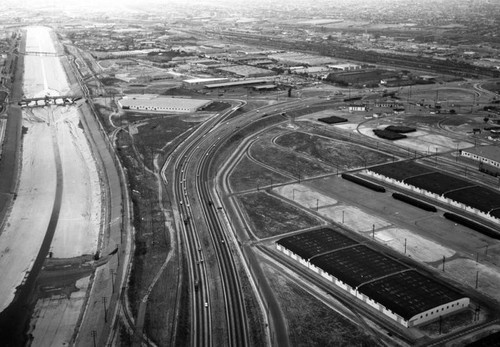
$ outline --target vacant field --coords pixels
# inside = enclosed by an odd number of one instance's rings
[[[391,157],[387,155],[355,144],[331,139],[324,137],[302,132],[292,132],[280,136],[276,138],[275,143],[282,146],[307,155],[327,164],[344,169],[362,167],[368,165],[380,164],[389,161]]]
[[[451,257],[456,253],[452,249],[445,247],[434,241],[425,238],[408,230],[400,228],[390,228],[375,232],[375,237],[377,241],[380,241],[390,247],[402,254],[421,262],[433,262],[441,260],[444,255],[447,258]]]
[[[450,102],[454,101],[461,102],[470,102],[474,101],[475,92],[471,90],[468,90],[456,88],[442,88],[430,87],[427,89],[419,89],[417,90],[413,89],[412,91],[410,100],[414,102],[427,104],[428,103],[434,104],[434,102],[441,102],[446,101]],[[404,92],[401,94],[404,95]]]
[[[319,209],[323,207],[337,204],[338,201],[328,196],[323,195],[319,192],[304,185],[298,184],[292,184],[284,186],[279,187],[272,189],[280,195],[301,205],[309,209]]]
[[[291,346],[378,346],[377,342],[365,332],[363,328],[356,324],[314,297],[303,289],[280,270],[270,265],[265,265],[263,268],[269,280],[271,286],[276,294],[282,310],[288,324],[290,340]]]
[[[349,205],[339,204],[339,205],[323,208],[319,210],[320,214],[333,221],[344,225],[349,228],[357,232],[364,233],[371,233],[373,229],[377,230],[391,225],[391,223],[383,219],[365,212],[357,207]]]
[[[229,182],[232,190],[237,192],[252,189],[256,189],[259,187],[269,186],[274,184],[278,184],[290,181],[290,178],[288,178],[264,167],[244,156],[235,167],[229,178]]]
[[[476,272],[478,277],[478,284],[477,289],[481,292],[493,298],[498,301],[500,300],[500,291],[497,289],[500,288],[500,275],[497,269],[491,266],[479,263],[471,259],[459,258],[446,263],[445,270],[450,275],[456,280],[473,288],[475,288],[476,278]]]
[[[334,172],[334,168],[316,160],[313,160],[300,154],[285,149],[272,143],[269,139],[256,141],[250,148],[250,155],[255,159],[282,172],[288,173],[294,177],[300,178],[311,177]]]
[[[263,238],[283,234],[289,232],[317,226],[322,224],[320,220],[314,216],[265,192],[260,192],[256,193],[250,193],[238,196],[248,217],[254,235],[259,238]]]
[[[139,302],[145,294],[149,285],[166,258],[170,242],[166,228],[165,219],[158,203],[157,183],[155,177],[144,169],[136,154],[132,149],[130,135],[123,133],[118,140],[118,153],[124,165],[127,169],[130,188],[132,192],[132,201],[134,217],[133,223],[135,230],[135,248],[134,261],[129,286],[129,296],[131,300],[133,313],[136,314]],[[153,316],[159,312],[148,312]]]
[[[173,142],[181,135],[197,125],[197,122],[189,122],[182,119],[186,116],[172,116],[168,117],[140,118],[144,120],[129,125],[128,129],[134,139],[132,144],[137,150],[146,166],[152,169],[153,167],[153,159],[156,153],[163,150],[167,145]]]
[[[483,88],[492,92],[500,93],[500,82],[487,82],[489,83],[484,83],[482,86]]]

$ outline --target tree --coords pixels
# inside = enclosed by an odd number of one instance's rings
[[[483,119],[485,124],[488,123],[489,119],[489,117],[484,117],[484,119]]]

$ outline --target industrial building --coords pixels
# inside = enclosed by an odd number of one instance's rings
[[[274,54],[268,56],[269,58],[290,66],[298,65],[309,66],[316,66],[334,63],[335,61],[333,58],[322,56],[308,54],[302,53],[291,52],[282,53]]]
[[[230,73],[238,76],[247,78],[252,77],[261,77],[274,75],[276,74],[274,71],[246,65],[235,65],[233,66],[221,67],[216,70],[224,72]]]
[[[205,88],[210,89],[222,88],[239,87],[243,87],[257,85],[266,83],[270,82],[268,80],[260,79],[251,79],[247,80],[242,80],[230,82],[223,83],[209,84],[205,85]]]
[[[194,99],[186,98],[178,98],[166,97],[150,94],[148,95],[128,95],[118,101],[118,105],[123,109],[126,109],[142,111],[155,111],[181,113],[192,113],[198,111],[212,102],[211,100]]]
[[[443,203],[471,213],[496,223],[500,222],[500,193],[494,190],[476,184],[472,182],[447,173],[440,172],[431,168],[417,163],[413,161],[394,162],[373,167],[365,171],[366,174],[373,177],[401,187],[437,200]]]
[[[322,228],[282,238],[276,242],[277,249],[333,283],[339,288],[347,292],[391,319],[406,327],[413,327],[465,309],[469,306],[471,300],[454,289],[427,275],[423,274],[399,260],[384,254],[343,234],[339,231],[328,228]]]
[[[460,150],[460,155],[497,168],[500,168],[500,150],[498,146],[484,146],[480,147],[474,147]]]
[[[204,86],[208,84],[219,83],[227,82],[229,80],[226,78],[195,78],[191,79],[183,80],[183,82],[184,86],[189,87],[200,86]]]
[[[328,68],[335,70],[341,71],[345,71],[360,70],[361,68],[361,66],[356,64],[346,63],[342,63],[340,64],[328,65]]]

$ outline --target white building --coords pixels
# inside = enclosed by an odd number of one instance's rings
[[[500,168],[500,147],[496,146],[485,146],[483,147],[474,147],[460,150],[460,155],[469,158],[497,168]]]
[[[340,289],[352,295],[362,302],[405,327],[411,327],[439,319],[444,316],[466,309],[470,303],[470,299],[461,295],[458,291],[446,286],[427,275],[422,274],[416,270],[398,261],[359,243],[348,244],[338,239],[319,236],[315,231],[310,231],[283,238],[277,241],[276,245],[278,250],[324,278]]]
[[[155,111],[162,112],[185,113],[192,113],[198,111],[212,102],[211,100],[194,99],[186,98],[178,98],[166,97],[155,95],[129,95],[119,100],[118,99],[118,104],[122,109],[126,109],[142,111]]]

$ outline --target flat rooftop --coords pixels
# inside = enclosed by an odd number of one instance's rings
[[[390,310],[397,313],[407,320],[420,313],[462,298],[465,297],[451,288],[440,283],[435,280],[420,273],[414,270],[409,270],[363,285],[358,288],[359,292],[364,294],[378,302]]]
[[[395,258],[350,238],[339,231],[329,228],[321,228],[281,238],[277,243],[330,274],[346,284],[371,298],[407,320],[420,313],[430,309],[465,297],[456,290],[427,275],[421,273]]]
[[[438,171],[423,165],[410,161],[400,162],[382,165],[370,168],[371,171],[416,187],[451,199],[455,201],[477,209],[498,218],[500,217],[500,193],[496,190],[480,186],[471,181],[457,177],[453,175]]]
[[[474,154],[493,160],[497,162],[500,162],[500,147],[498,146],[476,146],[478,147],[473,147],[461,150],[464,152],[466,152]]]
[[[374,172],[394,179],[399,181],[403,181],[408,178],[430,173],[433,172],[433,169],[416,163],[413,161],[404,161],[400,162],[380,165],[369,169]]]
[[[220,88],[236,86],[240,86],[258,84],[265,83],[269,82],[267,80],[259,79],[250,79],[246,80],[243,80],[230,82],[213,84],[208,84],[204,87],[209,89],[214,88]]]
[[[409,269],[408,267],[389,257],[365,245],[359,244],[349,248],[345,248],[338,250],[316,257],[311,260],[311,264],[319,267],[340,280],[354,288],[366,282]]]
[[[151,98],[143,97],[133,97],[127,96],[119,100],[119,102],[122,106],[135,107],[160,107],[164,108],[195,109],[199,108],[211,103],[211,100],[196,99],[186,98],[175,98],[159,96],[149,97]]]
[[[329,228],[324,228],[318,229],[306,233],[302,233],[280,239],[277,243],[281,245],[305,259],[309,259],[320,254],[356,244],[357,242],[346,236]]]
[[[474,184],[469,181],[463,180],[450,175],[439,172],[431,172],[431,173],[409,178],[404,180],[405,183],[409,184],[414,186],[434,193],[440,195],[459,189],[467,187],[474,186]]]

